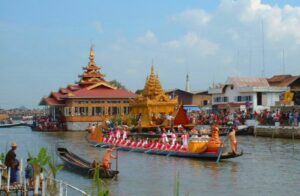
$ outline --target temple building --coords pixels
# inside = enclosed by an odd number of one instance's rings
[[[170,99],[168,95],[166,95],[161,85],[158,75],[155,74],[153,66],[152,64],[150,76],[146,80],[144,88],[142,93],[135,98],[135,99],[130,101],[131,114],[139,118],[139,127],[153,127],[158,125],[162,125],[167,119],[173,116],[177,106],[178,106],[178,101],[177,97]]]
[[[137,95],[125,89],[118,89],[103,78],[106,77],[99,71],[100,67],[96,65],[94,49],[91,46],[88,65],[82,69],[84,70],[83,75],[79,75],[80,81],[76,84],[71,84],[64,88],[60,88],[57,92],[51,92],[49,96],[42,98],[40,105],[44,105],[49,107],[51,121],[61,123],[59,124],[64,124],[67,130],[86,130],[90,123],[93,123],[107,120],[113,116],[118,115],[122,116],[123,115],[129,114],[130,110],[129,105],[129,100],[135,98]]]

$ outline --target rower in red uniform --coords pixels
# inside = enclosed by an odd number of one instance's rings
[[[174,131],[172,131],[171,135],[171,139],[173,146],[175,144],[177,137]]]

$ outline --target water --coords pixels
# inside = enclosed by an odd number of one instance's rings
[[[161,196],[165,196],[173,195],[174,181],[177,172],[179,173],[180,183],[180,195],[213,195],[299,195],[300,191],[300,140],[295,140],[294,145],[292,140],[280,139],[263,138],[248,136],[238,137],[238,147],[244,149],[244,155],[235,159],[223,161],[219,164],[209,161],[150,155],[139,153],[119,152],[119,167],[120,173],[117,180],[106,180],[105,183],[110,190],[112,195],[122,196],[135,195],[141,196],[146,195]],[[24,127],[14,128],[0,129],[0,152],[5,152],[9,149],[11,141],[17,142],[18,146],[17,153],[18,158],[26,159],[28,152],[35,155],[38,151],[40,147],[47,147],[50,152],[56,157],[54,148],[58,143],[67,147],[81,156],[89,160],[99,160],[104,151],[100,149],[89,146],[85,139],[85,133],[81,132],[53,133],[46,133],[32,132],[30,128]],[[91,180],[85,177],[64,169],[57,177],[71,184],[90,192]],[[111,167],[115,169],[115,161]],[[62,163],[59,159],[57,163]]]

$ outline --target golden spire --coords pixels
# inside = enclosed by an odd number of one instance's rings
[[[95,58],[94,46],[92,45],[90,49],[90,53],[89,57],[90,63],[90,65],[92,61],[93,63]]]
[[[158,74],[155,76],[155,95],[158,95],[164,92],[161,85]]]

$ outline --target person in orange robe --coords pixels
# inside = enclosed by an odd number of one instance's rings
[[[101,164],[101,168],[102,166],[105,170],[109,170],[111,165],[111,160],[116,158],[116,156],[111,153],[116,149],[114,148],[110,148],[108,149],[107,149],[102,159]]]
[[[229,137],[231,144],[232,153],[235,154],[237,154],[237,146],[236,131],[236,127],[232,127],[232,128],[228,136],[229,136]]]

